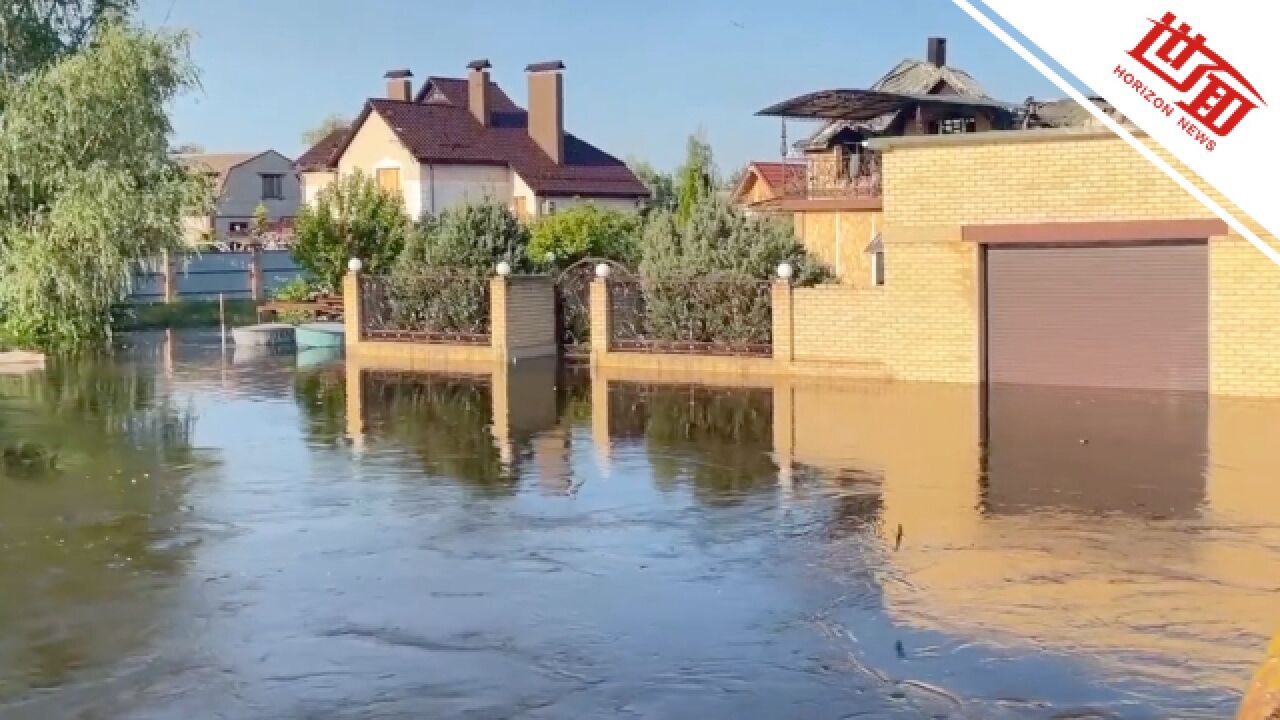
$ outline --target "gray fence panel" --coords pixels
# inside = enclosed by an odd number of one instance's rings
[[[176,289],[179,300],[215,300],[220,294],[231,299],[251,297],[250,265],[252,253],[244,252],[188,254],[175,257]],[[140,261],[132,274],[129,301],[137,303],[158,302],[164,300],[164,276],[163,260],[157,258]],[[301,275],[301,271],[287,251],[266,251],[261,254],[264,290],[268,296],[275,289]]]

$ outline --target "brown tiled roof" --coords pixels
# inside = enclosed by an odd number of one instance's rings
[[[443,102],[467,108],[469,101],[469,92],[468,81],[464,78],[433,77],[428,78],[415,97],[415,102]],[[514,103],[496,83],[489,81],[489,99],[491,112],[506,113],[517,113],[524,111]]]
[[[467,83],[465,79],[430,77],[413,103],[386,99],[370,99],[349,133],[341,136],[327,156],[322,146],[332,138],[325,138],[302,157],[313,165],[298,167],[318,169],[323,155],[323,167],[333,168],[354,134],[371,112],[377,112],[393,130],[404,145],[420,162],[488,165],[510,167],[540,196],[621,197],[630,198],[648,197],[649,191],[622,161],[569,133],[565,134],[563,163],[556,165],[529,135],[527,113],[513,102],[495,83],[490,83],[491,123],[487,128],[475,120],[468,108]]]
[[[751,167],[754,167],[768,184],[775,189],[781,190],[788,181],[794,181],[803,183],[807,173],[807,169],[805,163],[783,162],[768,162],[756,161],[751,163]]]
[[[337,151],[344,145],[346,136],[350,129],[349,126],[335,129],[325,136],[298,158],[295,164],[300,171],[318,171],[330,169],[336,165],[337,157]]]

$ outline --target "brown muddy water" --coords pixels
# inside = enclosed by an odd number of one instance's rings
[[[1229,717],[1280,616],[1280,404],[1185,397],[1008,389],[802,384],[752,388],[714,388],[611,380],[534,364],[495,375],[416,374],[349,368],[329,356],[225,357],[209,335],[135,338],[110,361],[56,364],[43,374],[0,381],[0,718],[1105,718]]]

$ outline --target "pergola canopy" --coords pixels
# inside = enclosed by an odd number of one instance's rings
[[[895,112],[912,105],[959,110],[983,110],[1010,113],[1015,112],[1015,106],[985,97],[949,94],[916,94],[857,89],[834,89],[813,92],[795,97],[770,106],[756,113],[760,116],[857,121],[867,121]]]

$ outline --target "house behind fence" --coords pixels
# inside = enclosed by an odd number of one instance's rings
[[[174,283],[173,299],[180,301],[217,299],[221,295],[228,299],[250,299],[254,297],[254,252],[229,252],[224,253],[186,254],[170,256]],[[157,258],[140,263],[134,270],[129,303],[165,302],[165,258]],[[287,250],[256,252],[260,266],[262,296],[269,296],[274,289],[300,276],[302,272]]]

